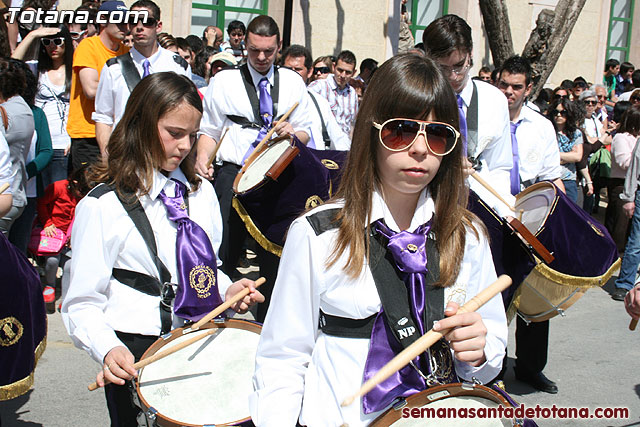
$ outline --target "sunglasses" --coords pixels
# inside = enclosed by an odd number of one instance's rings
[[[43,46],[47,47],[52,43],[56,46],[62,46],[64,43],[64,38],[62,37],[57,37],[59,38],[55,38],[49,39],[51,38],[45,38],[41,39],[41,42]]]
[[[86,33],[87,33],[87,30],[85,30],[78,32],[70,31],[71,38],[74,40],[78,40],[81,37]]]
[[[567,113],[566,110],[553,110],[552,112],[552,116],[555,117],[558,115],[565,118],[567,117]]]
[[[554,94],[554,99],[567,99],[569,98],[568,95],[564,95],[556,94],[555,96]]]
[[[138,23],[142,23],[144,27],[148,28],[152,28],[156,26],[157,26],[158,20],[152,17],[147,17],[146,21],[146,23],[144,19],[137,16],[130,16],[128,22],[127,22],[129,26],[133,27],[137,26]]]
[[[587,100],[583,102],[587,105],[597,105],[597,101],[595,100]]]
[[[580,88],[584,88],[583,89],[587,87],[587,84],[583,82],[575,82],[574,85],[574,87]]]
[[[381,125],[375,122],[372,125],[379,130],[379,140],[385,148],[391,151],[402,151],[410,147],[417,139],[418,135],[422,133],[425,138],[428,149],[436,156],[443,156],[449,153],[453,150],[460,135],[458,131],[450,125],[445,123],[425,121],[410,119],[394,118],[386,121]]]
[[[636,96],[638,95],[634,96],[631,96],[630,99],[631,102],[639,102],[640,100],[640,96]]]
[[[320,73],[322,74],[326,74],[330,73],[330,68],[325,66],[326,67],[314,67],[314,74]]]

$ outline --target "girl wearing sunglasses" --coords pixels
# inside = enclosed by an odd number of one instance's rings
[[[295,220],[288,231],[272,301],[262,332],[256,358],[255,393],[249,398],[252,418],[256,425],[367,425],[397,398],[419,392],[435,382],[453,382],[457,377],[487,382],[498,374],[505,350],[507,331],[502,299],[494,298],[478,312],[456,315],[458,307],[496,279],[494,268],[484,229],[466,207],[468,191],[464,182],[462,146],[459,140],[457,104],[453,91],[433,60],[411,54],[392,57],[376,71],[365,93],[354,129],[353,141],[340,187],[332,200]],[[395,334],[417,337],[431,328],[438,319],[438,328],[457,327],[442,341],[367,396],[344,408],[341,402],[402,348]]]
[[[68,153],[70,146],[70,138],[66,130],[69,107],[73,57],[74,51],[72,38],[66,26],[62,25],[56,27],[41,27],[29,33],[25,39],[20,43],[12,56],[17,59],[25,58],[31,45],[36,42],[38,48],[37,61],[27,63],[38,78],[38,82],[35,105],[43,110],[47,119],[53,147],[53,157],[51,162],[42,172],[42,180],[45,189],[51,183],[67,178],[67,171]]]

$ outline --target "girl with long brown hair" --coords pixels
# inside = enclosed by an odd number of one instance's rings
[[[418,392],[433,384],[475,379],[487,383],[499,373],[505,350],[507,331],[503,302],[497,296],[478,312],[456,315],[458,307],[496,279],[486,235],[478,220],[466,209],[468,190],[465,186],[456,99],[449,84],[433,60],[409,54],[388,59],[375,73],[366,92],[354,128],[353,141],[338,194],[332,201],[305,214],[291,225],[283,251],[278,277],[258,348],[254,378],[255,393],[249,399],[255,425],[367,425],[397,398]],[[436,328],[455,327],[441,342],[351,406],[342,408],[339,403],[407,344],[429,330],[437,320]]]
[[[249,305],[265,299],[255,288],[253,280],[243,279],[234,283],[218,268],[221,264],[216,257],[222,234],[222,221],[216,196],[211,184],[198,178],[194,172],[192,152],[202,113],[202,104],[195,85],[187,78],[172,72],[152,73],[136,86],[128,100],[124,114],[110,137],[106,162],[95,169],[92,179],[98,183],[77,206],[71,241],[73,250],[70,285],[62,305],[62,315],[70,335],[77,346],[87,351],[102,366],[96,382],[105,388],[112,425],[136,425],[137,408],[133,404],[125,382],[138,374],[132,365],[160,335],[191,320],[198,320],[226,299],[248,286],[252,292],[232,308],[243,313]]]

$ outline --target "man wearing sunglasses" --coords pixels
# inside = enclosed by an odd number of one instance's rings
[[[498,80],[498,87],[508,100],[513,158],[513,167],[511,171],[511,193],[515,195],[536,182],[547,180],[551,181],[563,191],[562,172],[559,149],[554,128],[550,121],[524,104],[532,89],[532,71],[529,61],[519,56],[513,56],[505,61],[501,69]],[[549,393],[557,393],[557,385],[543,374],[547,359],[549,321],[526,323],[517,315],[516,344],[516,378],[539,390]],[[503,371],[506,371],[506,356]]]
[[[133,37],[133,49],[121,56],[108,60],[102,71],[96,95],[95,110],[91,117],[96,123],[96,137],[101,147],[106,146],[113,129],[123,115],[130,92],[141,79],[152,73],[169,71],[184,75],[191,78],[191,71],[189,65],[182,57],[159,46],[157,39],[157,34],[162,31],[162,23],[160,19],[160,8],[151,0],[139,0],[131,6],[131,11],[148,11],[146,22],[142,19],[136,19],[135,15],[130,15],[131,21],[128,25]]]
[[[460,129],[468,160],[466,160],[466,174],[477,173],[504,197],[510,198],[509,183],[512,158],[508,108],[504,95],[495,87],[485,82],[470,80],[469,71],[472,65],[472,49],[473,45],[470,26],[461,18],[455,15],[446,15],[430,23],[423,33],[423,42],[428,55],[435,59],[457,96],[460,119]],[[471,178],[469,182],[471,188],[486,202],[499,213],[504,216],[513,214],[505,204],[501,202],[475,180]]]
[[[67,131],[71,139],[71,156],[72,170],[76,170],[84,164],[90,164],[96,162],[105,152],[106,145],[99,145],[96,136],[96,129],[94,121],[90,119],[92,114],[95,110],[95,99],[101,72],[107,60],[127,52],[128,50],[122,43],[128,28],[126,24],[107,23],[109,24],[100,24],[100,31],[98,36],[88,37],[80,43],[74,53],[71,96],[67,127]],[[127,8],[122,1],[109,0],[100,5],[100,11],[107,15],[117,12],[126,12]]]

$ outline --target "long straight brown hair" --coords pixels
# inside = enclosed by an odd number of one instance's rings
[[[127,193],[148,194],[153,181],[154,171],[161,169],[166,156],[158,131],[158,121],[183,103],[190,105],[202,114],[203,107],[195,85],[187,78],[172,72],[153,73],[142,79],[130,94],[123,117],[116,126],[109,140],[107,161],[96,165],[92,172],[92,180],[96,183],[106,182],[114,185],[121,196]],[[196,175],[194,165],[194,150],[192,146],[192,152],[180,163],[180,168],[191,185],[192,191],[198,187],[200,180]]]
[[[343,175],[335,200],[344,200],[344,207],[341,211],[337,242],[327,261],[327,266],[334,265],[341,256],[348,251],[348,260],[343,268],[348,275],[355,278],[361,273],[363,266],[362,260],[368,255],[373,190],[381,185],[377,165],[378,131],[373,126],[373,122],[382,123],[391,118],[412,118],[424,120],[432,113],[435,121],[447,123],[458,129],[459,125],[458,111],[455,96],[448,82],[433,60],[413,54],[397,55],[388,60],[376,71],[367,88],[355,123],[352,144]],[[435,203],[435,210],[433,226],[440,255],[440,286],[450,286],[455,282],[464,253],[466,227],[470,227],[477,236],[477,232],[471,221],[476,217],[467,210],[468,189],[465,184],[462,165],[462,142],[458,141],[453,151],[444,157],[437,173],[428,186]]]

